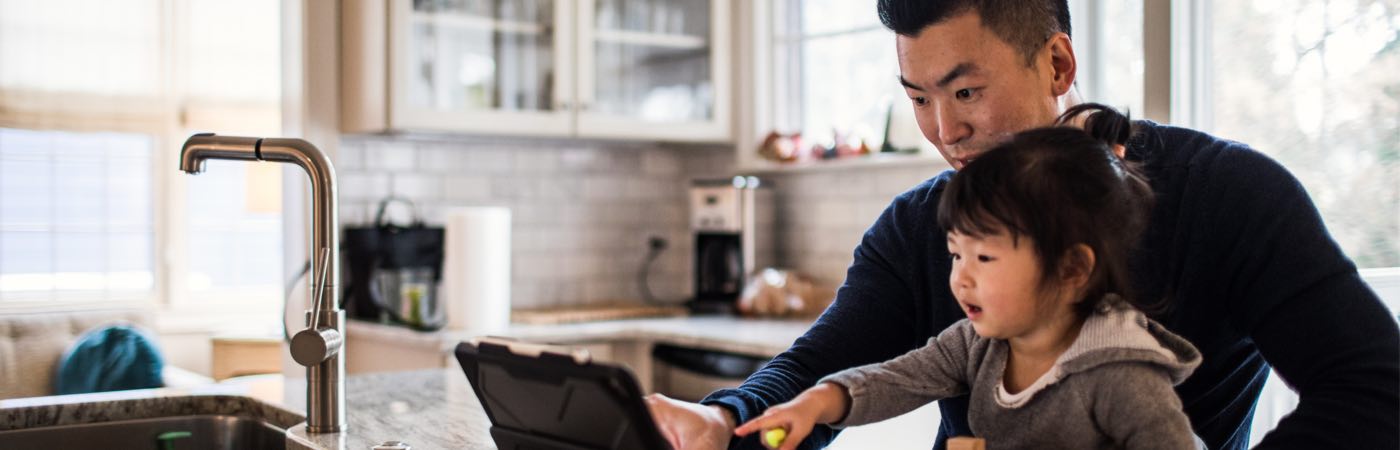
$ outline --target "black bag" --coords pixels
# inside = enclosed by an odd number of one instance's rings
[[[348,317],[376,321],[386,318],[419,330],[435,330],[445,325],[445,318],[436,292],[441,278],[444,249],[444,228],[424,226],[415,208],[411,224],[405,227],[384,222],[384,213],[389,203],[402,202],[413,208],[413,204],[405,199],[390,197],[380,202],[372,225],[367,227],[347,227],[343,230],[342,243],[349,271],[344,292],[344,306]]]

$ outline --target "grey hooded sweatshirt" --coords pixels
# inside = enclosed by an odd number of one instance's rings
[[[1002,379],[1009,351],[1007,341],[980,337],[966,318],[932,339],[925,346],[889,361],[844,370],[821,379],[845,387],[852,399],[847,416],[834,427],[853,426],[886,420],[938,399],[970,393],[969,423],[976,436],[986,440],[988,449],[1197,449],[1198,443],[1173,387],[1186,379],[1202,360],[1197,348],[1118,299],[1105,299],[1106,305],[1086,319],[1076,340],[1057,360],[1053,367],[1030,387],[1013,395],[1005,391]]]

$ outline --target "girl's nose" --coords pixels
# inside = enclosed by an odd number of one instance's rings
[[[970,289],[974,286],[973,280],[966,271],[955,265],[950,274],[950,286],[955,294]]]

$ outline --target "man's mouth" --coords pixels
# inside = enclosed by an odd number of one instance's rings
[[[968,155],[970,156],[959,157],[953,158],[958,164],[959,169],[966,166],[976,159],[979,155]]]

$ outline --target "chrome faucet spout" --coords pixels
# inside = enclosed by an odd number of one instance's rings
[[[290,346],[293,359],[307,367],[307,431],[313,433],[329,433],[345,431],[344,370],[344,311],[340,308],[339,275],[339,237],[335,170],[329,158],[312,144],[300,139],[221,136],[205,133],[191,136],[182,146],[179,170],[192,174],[202,173],[206,160],[270,161],[293,164],[302,168],[309,176],[312,193],[312,217],[311,268],[307,290],[311,305],[306,317],[307,329],[295,334]]]

